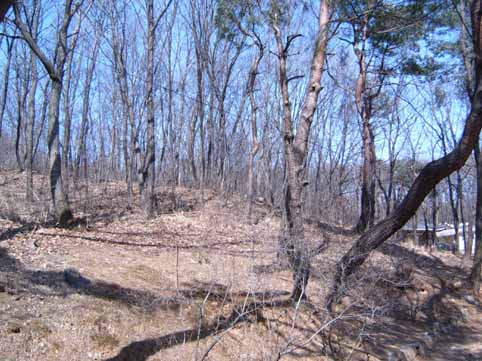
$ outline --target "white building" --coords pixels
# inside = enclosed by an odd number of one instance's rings
[[[436,231],[436,238],[450,238],[455,236],[455,228],[451,225],[446,225],[444,228]],[[461,222],[458,229],[459,234],[457,242],[457,251],[462,254],[466,253],[465,252],[465,244],[462,230],[463,224]],[[473,226],[472,231],[473,236],[472,245],[472,255],[476,254],[475,253],[475,226]],[[466,236],[468,236],[468,228],[468,222],[466,225]]]

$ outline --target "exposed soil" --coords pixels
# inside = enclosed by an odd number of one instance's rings
[[[432,252],[404,245],[390,244],[372,255],[363,269],[351,282],[347,295],[337,308],[338,316],[334,322],[322,307],[332,277],[334,264],[350,246],[354,239],[350,232],[308,224],[306,235],[314,249],[313,270],[307,301],[294,305],[289,299],[291,288],[291,271],[277,261],[277,241],[279,219],[270,208],[260,203],[255,206],[256,222],[249,225],[245,218],[246,202],[238,196],[222,197],[205,190],[202,201],[200,191],[180,188],[158,188],[159,216],[146,221],[136,198],[129,204],[123,183],[79,184],[70,186],[76,219],[69,228],[59,228],[49,222],[46,179],[39,175],[35,175],[36,203],[27,206],[23,198],[23,174],[0,172],[0,195],[2,206],[0,225],[0,360],[256,360],[389,360],[407,359],[418,360],[482,360],[482,307],[480,301],[466,290],[464,281],[468,270],[461,257],[437,251]]]

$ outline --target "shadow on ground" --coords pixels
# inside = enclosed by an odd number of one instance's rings
[[[243,322],[246,322],[257,317],[259,311],[264,308],[273,308],[292,307],[293,303],[291,299],[285,299],[281,300],[275,300],[260,302],[252,302],[245,305],[235,307],[228,317],[221,316],[214,322],[205,326],[174,332],[157,338],[150,338],[133,342],[122,348],[120,352],[115,356],[104,361],[129,361],[133,360],[140,361],[145,361],[151,356],[164,349],[214,336],[230,329]]]
[[[74,269],[68,269],[61,271],[30,270],[25,268],[18,260],[9,255],[5,248],[0,247],[0,285],[8,293],[20,295],[25,294],[45,297],[49,296],[60,297],[65,297],[74,294],[81,294],[120,303],[132,307],[137,307],[147,312],[152,312],[160,309],[167,310],[177,310],[181,305],[188,302],[182,298],[170,297],[163,297],[151,292],[123,287],[117,284],[87,278]]]
[[[408,262],[425,273],[437,279],[451,279],[455,277],[465,278],[466,274],[462,268],[448,265],[439,258],[433,255],[429,256],[419,254],[404,247],[396,244],[385,244],[377,250],[386,255],[398,259],[402,262]]]

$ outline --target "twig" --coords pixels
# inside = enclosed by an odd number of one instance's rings
[[[379,356],[371,352],[355,347],[349,345],[335,340],[330,340],[330,342],[334,342],[335,343],[339,346],[344,347],[356,352],[363,353],[370,356],[375,358],[377,360],[384,361]]]
[[[215,339],[207,349],[202,356],[200,361],[202,361],[206,360],[207,357],[210,352],[215,346],[215,345],[219,343],[225,334],[232,329],[234,325],[225,330],[217,337]]]

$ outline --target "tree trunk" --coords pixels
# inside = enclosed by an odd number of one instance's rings
[[[464,203],[463,184],[462,179],[459,171],[456,172],[457,178],[457,192],[458,204],[460,212],[460,218],[462,225],[462,235],[464,247],[464,256],[469,257],[470,257],[470,253],[471,252],[467,253],[467,233],[465,217],[464,210]],[[457,239],[457,243],[458,245],[458,241]]]
[[[365,120],[363,123],[363,159],[362,176],[361,197],[360,216],[356,228],[357,232],[361,233],[368,227],[373,225],[375,218],[375,193],[376,189],[375,178],[375,167],[376,161],[374,141],[374,137],[369,120]]]
[[[154,104],[153,84],[154,82],[154,52],[155,36],[154,13],[154,9],[153,0],[148,0],[147,5],[148,36],[147,53],[147,98],[146,102],[147,110],[147,137],[146,156],[144,160],[143,175],[147,186],[143,194],[144,200],[143,200],[145,212],[148,218],[154,217],[155,205],[155,195],[154,191],[155,185],[155,127]]]
[[[128,124],[127,115],[125,111],[123,113],[123,136],[122,140],[123,144],[123,148],[124,164],[127,189],[129,203],[131,203],[133,194],[132,178],[131,165],[132,160],[129,154],[128,139]]]
[[[21,130],[23,122],[24,109],[24,105],[22,100],[24,95],[20,94],[20,88],[18,94],[19,100],[17,102],[17,121],[16,125],[15,148],[15,154],[17,163],[18,171],[23,173],[24,167],[22,154],[21,156],[20,151],[21,153],[20,146]]]
[[[197,116],[193,116],[193,117],[190,123],[189,139],[188,150],[188,156],[191,169],[192,178],[194,183],[197,184],[198,180],[198,178],[195,159],[195,140],[196,132],[197,120]]]
[[[33,163],[34,141],[35,108],[35,99],[38,81],[37,67],[36,60],[34,53],[32,51],[30,58],[30,69],[31,73],[32,81],[30,88],[30,92],[28,98],[28,105],[27,128],[27,141],[26,164],[26,197],[27,201],[33,201]]]
[[[430,248],[431,250],[434,245],[435,247],[436,239],[436,232],[438,221],[438,215],[437,194],[437,189],[435,186],[431,194],[432,202],[431,206],[432,210],[432,229],[431,240]]]
[[[69,187],[69,173],[71,150],[71,139],[72,117],[72,109],[73,107],[71,97],[75,98],[75,94],[72,94],[72,67],[74,55],[74,51],[80,30],[80,20],[74,33],[71,50],[67,56],[66,62],[65,77],[63,88],[64,92],[63,97],[63,111],[64,115],[63,130],[63,140],[61,156],[62,164],[62,173],[64,185],[68,191]]]
[[[278,49],[279,69],[279,81],[281,89],[283,106],[283,132],[286,178],[283,205],[283,215],[280,228],[280,240],[281,254],[286,254],[293,271],[294,286],[291,296],[294,300],[298,300],[306,295],[306,288],[310,274],[311,265],[309,245],[304,236],[304,230],[301,197],[303,188],[307,184],[304,178],[304,169],[310,131],[314,113],[317,107],[318,96],[321,89],[321,82],[328,41],[330,1],[321,1],[320,6],[319,29],[311,65],[310,78],[301,113],[296,135],[293,134],[293,124],[291,116],[291,107],[289,94],[286,62],[290,44],[295,37],[288,37],[287,44],[283,44],[281,31],[275,18],[273,26]]]
[[[357,232],[361,233],[368,227],[373,225],[375,217],[376,163],[375,142],[371,122],[372,97],[369,93],[367,81],[367,73],[368,73],[365,49],[368,37],[368,23],[370,19],[365,15],[363,19],[361,34],[355,34],[355,38],[354,45],[359,65],[359,75],[356,87],[356,101],[357,109],[362,121],[362,137],[363,159],[362,174],[361,195],[360,216],[356,228]]]
[[[13,41],[9,41],[7,37],[7,61],[5,65],[4,73],[3,82],[2,96],[0,104],[0,139],[2,135],[3,122],[5,111],[7,100],[7,95],[9,84],[9,78],[11,63],[12,52],[13,46]]]
[[[207,173],[206,169],[205,140],[205,129],[204,120],[205,116],[204,105],[203,78],[203,67],[201,58],[198,54],[198,50],[196,50],[196,65],[197,87],[197,101],[196,108],[197,116],[199,120],[200,138],[201,161],[200,184],[201,202],[205,201],[204,200],[204,191],[206,180]],[[182,107],[184,108],[185,101],[185,97],[183,95],[182,102]],[[179,150],[177,153],[177,158],[179,158]],[[179,169],[179,165],[177,168]]]
[[[34,162],[36,160],[35,159],[43,132],[46,119],[47,119],[47,111],[49,99],[49,88],[47,83],[43,91],[43,98],[41,110],[40,120],[39,127],[38,125],[39,130],[36,138],[32,157]]]
[[[209,100],[209,109],[206,127],[207,127],[207,163],[206,167],[207,171],[206,180],[210,185],[212,181],[212,169],[214,161],[213,162],[214,146],[214,100],[215,102],[214,92],[211,92]]]
[[[79,139],[74,169],[74,179],[79,179],[82,163],[87,163],[87,151],[86,147],[88,126],[88,121],[90,106],[90,96],[91,86],[93,78],[97,56],[98,54],[100,40],[100,36],[97,36],[91,57],[88,61],[87,70],[84,85],[84,91],[83,95],[81,121]],[[83,177],[87,177],[86,173]]]
[[[218,99],[219,105],[219,115],[220,113],[219,122],[219,132],[218,136],[219,152],[218,173],[219,185],[221,192],[225,192],[225,171],[226,149],[226,117],[224,107],[224,98],[221,100]]]
[[[471,222],[467,222],[467,232],[466,230],[467,237],[465,245],[466,245],[465,253],[464,255],[467,260],[471,259],[473,255],[474,243],[474,224]]]
[[[26,101],[25,99],[28,93],[29,77],[22,76],[22,72],[21,65],[23,60],[19,58],[18,52],[15,59],[16,85],[16,103],[17,107],[16,112],[16,118],[15,139],[14,144],[17,167],[19,172],[23,172],[25,164],[24,161],[24,156],[26,156],[26,149],[22,149],[22,136],[25,138],[25,131],[24,131],[27,115],[25,109]],[[23,143],[26,144],[26,140]]]
[[[482,161],[478,138],[474,148],[474,154],[476,165],[477,192],[475,216],[475,253],[471,272],[470,279],[474,293],[479,294],[480,290],[482,267]]]
[[[64,191],[62,179],[60,150],[59,133],[59,111],[62,83],[58,81],[53,81],[50,96],[49,106],[48,139],[49,176],[50,182],[50,188],[53,205],[57,221],[61,224],[68,222],[73,216],[69,204],[67,196]]]
[[[251,109],[251,124],[252,146],[248,162],[248,205],[247,216],[248,222],[252,222],[252,208],[254,200],[254,161],[260,146],[257,134],[258,131],[257,126],[257,107],[254,95],[254,90],[256,79],[258,72],[258,68],[264,54],[264,47],[258,40],[257,44],[258,48],[258,53],[252,64],[250,71],[250,77],[248,85],[248,90]]]

